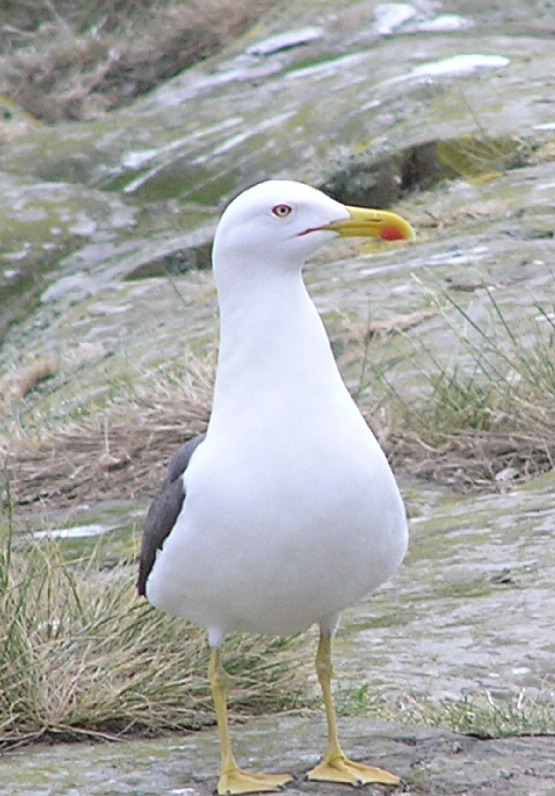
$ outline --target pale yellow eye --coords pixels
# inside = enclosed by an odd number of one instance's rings
[[[288,205],[284,204],[280,204],[273,207],[272,212],[276,217],[280,218],[284,218],[290,215],[293,209]]]

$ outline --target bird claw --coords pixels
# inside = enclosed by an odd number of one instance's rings
[[[276,791],[281,789],[294,778],[290,774],[281,775],[275,775],[257,774],[243,771],[238,768],[233,768],[222,773],[218,784],[217,793],[221,796],[234,796],[241,794]]]
[[[342,756],[325,759],[307,774],[307,780],[352,784],[353,786],[366,784],[375,783],[390,785],[398,785],[400,781],[399,777],[379,768],[352,761],[342,755]]]

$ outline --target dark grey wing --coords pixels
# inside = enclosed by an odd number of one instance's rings
[[[204,439],[206,435],[202,434],[193,438],[180,447],[170,462],[160,493],[153,500],[148,511],[145,528],[142,540],[137,588],[139,595],[146,596],[146,583],[155,560],[157,551],[162,548],[164,541],[171,531],[181,511],[185,497],[185,492],[181,476],[186,471],[192,455],[198,446]]]

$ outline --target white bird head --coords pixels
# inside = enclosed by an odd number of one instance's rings
[[[267,270],[299,270],[309,255],[323,244],[337,236],[358,236],[382,238],[386,240],[410,240],[415,237],[411,226],[399,216],[387,211],[350,207],[337,202],[316,189],[298,182],[285,180],[270,180],[259,184],[245,191],[232,201],[223,214],[215,235],[213,253],[214,270],[217,280],[220,269],[232,269],[238,276],[238,269],[244,274],[251,267]]]

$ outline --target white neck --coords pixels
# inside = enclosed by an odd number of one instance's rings
[[[250,406],[258,413],[269,404],[276,405],[276,395],[280,396],[282,410],[287,411],[287,398],[297,405],[302,396],[310,395],[310,401],[315,403],[331,389],[344,388],[335,364],[325,329],[304,285],[300,269],[291,270],[279,269],[242,280],[219,280],[220,328],[220,347],[212,418],[216,423],[219,413],[240,415]]]

